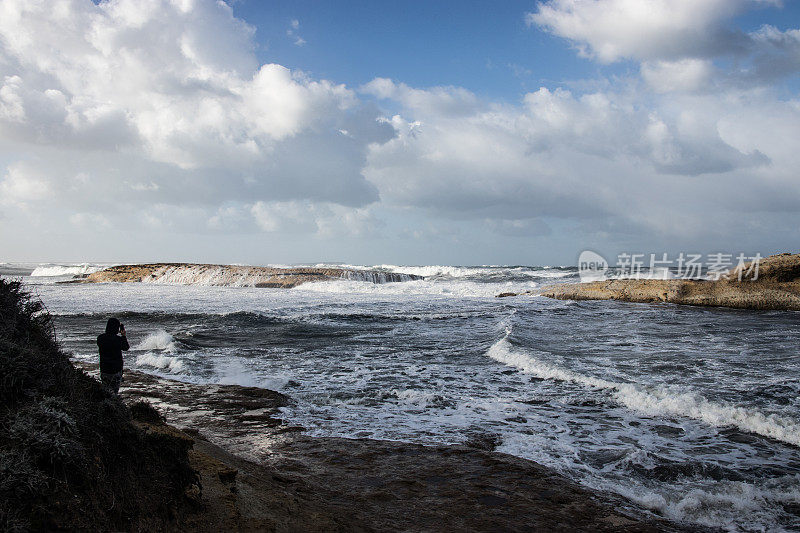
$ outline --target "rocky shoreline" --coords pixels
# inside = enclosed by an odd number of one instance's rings
[[[467,446],[427,446],[378,440],[310,437],[281,420],[278,408],[292,400],[285,395],[264,389],[226,385],[198,386],[128,370],[121,394],[127,403],[145,400],[157,407],[174,427],[153,425],[149,431],[175,431],[192,441],[190,463],[200,474],[203,495],[196,495],[196,506],[181,515],[175,527],[188,531],[248,530],[315,531],[371,531],[384,530],[439,531],[467,530],[478,531],[686,531],[681,526],[653,517],[618,496],[590,491],[531,461],[492,451],[492,438],[476,438]]]
[[[800,310],[800,254],[785,253],[768,257],[760,260],[756,277],[750,264],[732,270],[718,280],[695,280],[615,279],[585,283],[561,284],[550,285],[533,294],[563,300],[617,300],[629,302],[648,303],[666,302],[685,305],[723,307],[759,310]],[[512,296],[511,293],[497,296]]]
[[[389,283],[424,279],[420,276],[371,270],[363,270],[340,268],[324,268],[308,267],[282,268],[230,265],[184,263],[153,263],[151,264],[133,264],[112,266],[85,276],[79,277],[66,283],[139,282],[144,283],[195,284],[218,286],[247,286],[263,288],[290,288],[309,282],[343,279],[381,283]]]

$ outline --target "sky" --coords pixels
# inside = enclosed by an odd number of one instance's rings
[[[623,253],[773,253],[800,249],[800,0],[648,0],[442,1],[376,2],[157,0],[0,0],[0,261],[191,261],[256,264],[324,262],[371,264],[574,264],[580,252],[589,249],[610,257]]]

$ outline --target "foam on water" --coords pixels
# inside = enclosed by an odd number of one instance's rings
[[[172,373],[176,373],[181,372],[184,368],[183,361],[177,357],[168,356],[151,352],[147,352],[136,356],[136,364],[140,366],[145,366],[154,368]]]
[[[164,330],[160,330],[146,335],[138,345],[134,346],[134,350],[157,350],[169,353],[174,353],[178,351],[178,346],[173,336]]]
[[[515,292],[519,293],[534,290],[540,286],[537,282],[532,281],[528,282],[482,283],[470,281],[438,281],[418,280],[389,284],[378,284],[347,280],[330,280],[299,285],[291,290],[298,292],[341,294],[356,294],[419,295],[467,298],[493,298],[502,292]]]
[[[503,277],[511,279],[565,278],[577,276],[577,269],[566,267],[550,267],[506,266],[496,265],[467,266],[430,265],[404,265],[380,264],[368,266],[364,265],[329,263],[318,263],[310,266],[322,268],[342,268],[354,270],[370,270],[421,276],[438,280],[459,279],[467,278],[475,280],[496,281]]]
[[[546,270],[542,268],[494,266],[464,267],[435,265],[431,266],[401,266],[384,264],[375,266],[375,268],[401,273],[423,276],[427,278],[446,279],[454,279],[467,278],[478,279],[489,276],[496,278],[502,277],[517,278],[558,278],[574,276],[575,272],[567,270]]]
[[[570,382],[586,386],[609,391],[614,399],[628,408],[650,416],[675,416],[692,418],[716,427],[733,426],[745,431],[758,434],[800,447],[800,422],[792,418],[763,413],[757,410],[711,401],[696,393],[663,386],[650,386],[646,388],[632,383],[621,383],[578,373],[537,359],[527,350],[515,349],[508,340],[512,330],[509,325],[504,336],[489,348],[486,355],[499,362],[514,367],[539,378]]]
[[[347,279],[305,284],[291,290],[193,285],[116,284],[54,284],[46,278],[28,278],[55,317],[60,342],[78,359],[97,361],[96,337],[109,316],[119,316],[126,325],[133,349],[126,357],[126,368],[202,384],[233,384],[281,390],[294,400],[282,410],[284,419],[314,435],[398,440],[426,444],[444,444],[486,438],[498,444],[498,451],[537,461],[589,487],[621,494],[670,518],[739,531],[800,530],[800,455],[798,441],[800,325],[793,314],[602,302],[559,301],[536,297],[495,298],[496,293],[534,290],[552,274],[574,283],[578,274],[561,269],[514,267],[474,267],[475,273],[431,266],[426,280],[379,284]]]
[[[265,388],[273,390],[281,390],[286,384],[289,379],[273,376],[268,377],[255,375],[252,371],[246,364],[239,360],[231,359],[216,365],[215,372],[212,382],[223,385],[237,385],[245,387],[256,387]]]
[[[86,263],[80,264],[41,264],[34,269],[30,275],[32,277],[45,277],[68,276],[83,275],[92,273],[106,267],[108,265],[102,265]]]
[[[795,506],[800,503],[800,476],[784,476],[757,484],[735,481],[724,481],[716,483],[711,489],[688,488],[684,491],[665,493],[653,492],[639,486],[633,487],[622,484],[599,484],[597,488],[608,488],[645,507],[656,511],[670,519],[681,522],[702,525],[714,528],[722,527],[729,531],[787,531],[787,529],[773,527],[779,517],[777,510],[784,506]]]

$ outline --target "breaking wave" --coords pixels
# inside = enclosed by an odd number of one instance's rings
[[[173,373],[180,372],[184,367],[183,363],[179,358],[147,352],[136,357],[136,365],[148,366]]]
[[[307,276],[312,282],[316,276],[320,281],[337,278],[381,284],[409,281],[419,277],[402,273],[364,270],[321,269],[304,272],[302,268],[295,271],[277,272],[268,268],[258,267],[247,267],[232,265],[169,265],[158,269],[148,276],[142,277],[142,282],[157,284],[226,286],[235,287],[251,287],[269,283],[286,276]]]
[[[487,355],[497,361],[539,378],[567,382],[608,391],[614,400],[630,409],[649,416],[674,416],[691,418],[716,427],[732,426],[744,431],[800,446],[800,422],[788,417],[783,417],[729,404],[711,401],[701,395],[664,386],[651,386],[646,389],[631,383],[622,383],[586,375],[539,360],[528,353],[514,348],[508,339],[512,328],[507,326],[505,335],[487,350]]]
[[[178,346],[173,336],[164,330],[160,330],[149,334],[138,344],[133,348],[137,350],[158,350],[163,352],[174,353],[178,351]]]
[[[417,295],[468,298],[495,298],[498,293],[506,291],[520,293],[538,288],[539,284],[533,281],[514,283],[483,283],[472,281],[441,281],[415,280],[402,283],[381,284],[371,283],[364,283],[343,279],[313,283],[303,284],[291,290],[296,291],[338,294],[375,294],[398,295]]]
[[[424,277],[425,279],[438,281],[457,280],[468,280],[492,282],[503,281],[514,281],[544,279],[556,279],[573,277],[577,278],[577,268],[573,267],[483,265],[479,266],[423,265],[404,265],[380,264],[371,266],[347,264],[319,263],[310,266],[317,268],[339,268],[357,271],[375,271]]]
[[[31,272],[30,276],[35,277],[46,277],[67,276],[84,275],[93,273],[105,267],[101,265],[85,263],[76,265],[59,265],[53,264],[39,265]]]
[[[406,273],[389,272],[366,270],[346,270],[342,272],[341,277],[348,280],[370,282],[376,284],[381,284],[401,282],[412,281],[420,277]]]

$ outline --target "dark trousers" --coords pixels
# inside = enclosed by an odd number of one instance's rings
[[[101,382],[104,388],[114,393],[114,394],[118,394],[122,378],[122,371],[115,373],[101,373]]]

